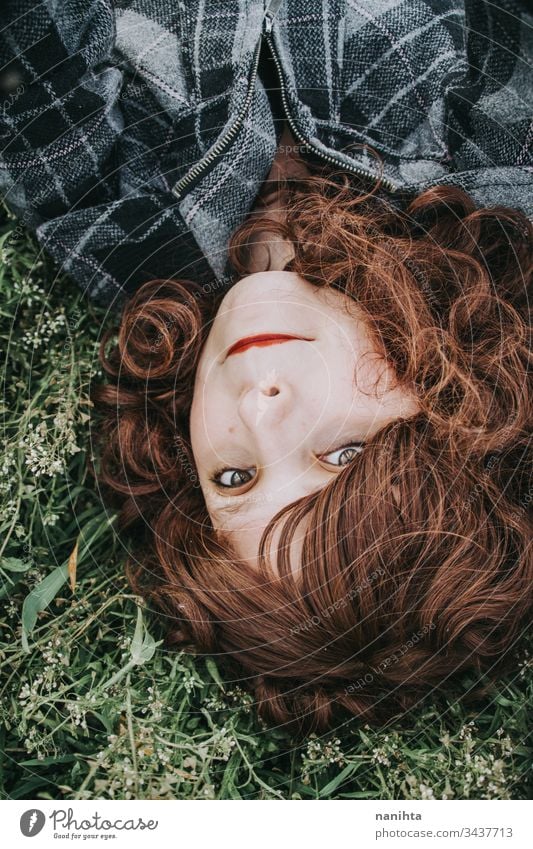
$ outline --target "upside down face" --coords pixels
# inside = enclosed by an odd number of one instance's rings
[[[284,506],[323,487],[364,449],[365,442],[391,421],[412,416],[419,410],[414,396],[395,383],[393,372],[375,348],[365,322],[355,302],[337,290],[315,287],[293,272],[279,270],[254,273],[242,279],[224,296],[199,359],[190,418],[191,443],[203,494],[213,526],[225,535],[240,558],[255,563],[262,534],[270,519]],[[292,539],[297,550],[306,529]]]

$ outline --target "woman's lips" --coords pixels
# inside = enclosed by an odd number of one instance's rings
[[[241,353],[253,346],[260,347],[264,347],[294,340],[313,341],[311,338],[285,334],[266,333],[242,338],[232,345],[229,349],[226,356],[229,356],[236,353]]]

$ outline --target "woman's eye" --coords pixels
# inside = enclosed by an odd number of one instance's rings
[[[254,469],[242,470],[226,469],[214,475],[213,480],[216,483],[221,486],[229,488],[237,488],[242,486],[249,482],[254,477],[255,471]]]
[[[362,452],[365,443],[355,443],[350,445],[340,448],[328,454],[322,455],[321,459],[330,464],[340,466],[348,465],[356,456]]]

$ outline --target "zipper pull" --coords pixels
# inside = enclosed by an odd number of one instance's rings
[[[278,11],[280,6],[281,6],[282,0],[271,0],[265,13],[264,18],[264,30],[265,34],[270,35],[272,30],[273,22],[274,18]]]

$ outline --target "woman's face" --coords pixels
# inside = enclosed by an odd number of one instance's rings
[[[366,326],[355,302],[337,290],[315,287],[291,271],[269,271],[251,274],[235,284],[222,301],[201,354],[195,382],[190,422],[192,448],[206,505],[214,527],[225,533],[240,558],[255,562],[261,535],[269,521],[283,506],[323,487],[364,448],[364,443],[392,420],[412,416],[418,409],[415,399],[405,388],[395,387],[393,372],[375,350]],[[285,335],[285,339],[273,338],[274,334]]]

